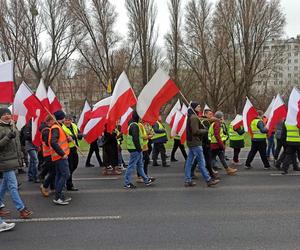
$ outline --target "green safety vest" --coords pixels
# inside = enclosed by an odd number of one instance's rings
[[[213,122],[210,126],[208,132],[208,139],[209,139],[211,143],[217,143],[217,140],[214,134],[214,126],[215,122]],[[228,137],[225,133],[224,135],[224,131],[222,126],[220,126],[220,137],[222,141],[226,141]]]
[[[179,135],[176,135],[175,134],[174,139],[180,140],[181,139]]]
[[[232,141],[237,141],[244,140],[244,135],[240,135],[234,130],[232,125],[230,123],[229,128],[229,139]]]
[[[286,141],[289,142],[300,142],[300,131],[298,127],[296,126],[298,125],[289,125],[285,123],[286,128],[287,132],[287,134]]]
[[[267,134],[265,133],[261,133],[260,129],[258,127],[258,125],[257,127],[259,121],[263,121],[261,119],[257,118],[256,118],[252,121],[250,126],[253,134],[252,138],[257,139],[265,139],[267,138]]]
[[[130,124],[128,128],[128,134],[126,139],[127,145],[127,149],[130,150],[135,150],[136,148],[133,142],[132,136],[129,133],[129,132],[131,125],[136,124],[138,126],[139,130],[139,142],[142,149],[143,145],[142,131],[139,125],[137,124],[139,123],[134,122]]]
[[[147,132],[143,124],[142,123],[138,123],[142,138],[143,141],[141,145],[143,149],[146,145],[147,145],[149,140],[148,139],[144,139],[144,137],[147,137]]]
[[[118,136],[122,133],[117,129],[115,129],[115,133],[117,134],[117,141],[118,145],[121,145],[122,143],[123,138]]]
[[[75,136],[77,137],[78,144],[80,145],[79,142],[77,135],[78,137],[78,133],[79,131],[77,125],[75,123],[71,123],[71,125],[73,129]],[[67,136],[71,136],[72,137],[73,135],[71,131],[67,126],[63,124],[62,127]],[[74,140],[68,143],[69,144],[69,148],[71,148],[75,147],[75,142]]]
[[[153,137],[151,139],[153,140],[167,136],[166,132],[162,133],[155,133]],[[157,122],[159,126],[158,129],[161,130],[165,130],[164,126],[158,121]]]

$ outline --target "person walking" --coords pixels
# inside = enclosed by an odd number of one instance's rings
[[[28,210],[24,204],[20,196],[18,189],[18,184],[16,176],[15,171],[19,166],[21,162],[21,149],[18,131],[13,123],[12,118],[11,111],[7,108],[0,108],[0,171],[2,174],[2,180],[0,186],[0,205],[1,215],[11,213],[8,211],[4,210],[4,196],[8,191],[12,200],[22,219],[28,219],[33,214],[32,211]]]
[[[186,153],[184,144],[181,143],[180,137],[177,133],[177,135],[175,135],[173,139],[174,141],[173,148],[171,152],[171,162],[175,162],[179,161],[175,158],[175,154],[178,148],[180,148],[182,154],[185,160],[187,159],[187,153]]]
[[[93,163],[92,165],[91,162],[91,158],[94,152],[95,152],[96,157],[98,162],[99,167],[103,167],[103,163],[101,158],[98,144],[98,139],[94,140],[90,145],[90,146],[88,154],[85,165],[87,167],[94,167]]]
[[[229,146],[234,149],[233,159],[232,163],[235,165],[241,165],[241,163],[239,159],[239,155],[242,148],[244,148],[245,145],[244,140],[244,134],[245,132],[243,126],[236,128],[231,124],[229,126]]]

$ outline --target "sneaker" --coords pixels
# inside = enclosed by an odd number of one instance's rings
[[[121,171],[125,171],[127,169],[121,165],[122,166],[119,166],[117,170]]]
[[[147,186],[153,185],[152,184],[155,180],[155,178],[151,177],[147,180],[149,181],[144,184]]]
[[[47,189],[45,188],[44,187],[43,183],[40,187],[41,192],[44,197],[48,197],[49,195],[49,193]]]
[[[68,187],[67,190],[70,191],[79,191],[79,189],[74,187],[75,186],[71,187]]]
[[[196,183],[192,181],[188,182],[185,182],[184,186],[187,187],[192,187],[196,186]]]
[[[0,210],[0,217],[10,216],[8,215],[10,215],[10,211],[5,209],[3,208],[5,207],[1,207]]]
[[[288,174],[288,170],[287,169],[283,169],[282,167],[282,171],[284,171],[280,174],[284,175]]]
[[[22,209],[19,213],[20,213],[20,218],[22,219],[26,219],[30,218],[30,217],[33,213],[33,212],[29,210],[25,207],[26,208]]]
[[[219,183],[221,181],[216,179],[211,179],[211,180],[207,182],[207,186],[210,187],[215,185]]]
[[[0,225],[0,232],[7,231],[8,231],[14,228],[15,227],[15,223],[10,223],[2,222]]]
[[[60,199],[56,199],[56,201],[54,198],[53,202],[58,205],[67,205],[70,203],[68,201],[64,200],[63,200],[59,198]]]
[[[174,158],[171,158],[171,162],[177,162],[178,160]]]
[[[244,168],[247,169],[252,169],[252,166],[245,165]]]
[[[66,197],[65,196],[64,201],[69,202],[73,199],[70,197]]]
[[[144,183],[144,181],[142,177],[138,177],[136,180],[136,183]]]
[[[131,183],[127,184],[125,184],[124,187],[126,189],[134,189],[137,187]]]

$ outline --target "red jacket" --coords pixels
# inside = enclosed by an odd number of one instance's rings
[[[210,146],[212,150],[220,149],[223,150],[225,149],[225,146],[222,140],[221,139],[220,135],[221,123],[220,121],[215,121],[213,127],[214,131],[214,135],[217,141],[217,143],[211,143]]]

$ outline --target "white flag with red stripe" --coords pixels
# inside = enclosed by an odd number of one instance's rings
[[[288,125],[297,125],[299,129],[300,127],[300,93],[298,89],[294,87],[290,95],[288,105],[288,111],[287,115],[286,122]]]
[[[0,64],[0,103],[11,103],[13,102],[14,86],[14,77],[13,66],[13,62],[12,60],[1,63]]]
[[[104,99],[95,104],[91,113],[91,117],[90,119],[87,123],[84,129],[83,134],[85,135],[85,139],[89,144],[96,140],[97,138],[101,136],[104,131],[105,125],[107,121],[106,118],[109,108],[111,100],[111,97],[108,97]]]
[[[59,110],[62,110],[62,106],[59,101],[51,87],[49,85],[47,95],[49,100],[50,110],[51,113],[54,113]]]
[[[84,107],[78,121],[77,126],[80,132],[84,131],[84,129],[86,125],[90,118],[91,112],[91,108],[87,100],[85,100]]]
[[[107,118],[108,125],[107,126],[108,132],[112,132],[115,128],[117,122],[121,117],[128,109],[130,107],[134,106],[137,102],[137,101],[136,97],[125,72],[122,72],[122,73],[118,79],[114,88],[108,113]]]
[[[270,115],[274,104],[275,98],[274,96],[271,102],[268,107],[263,116],[265,116],[268,120],[270,117]]]
[[[232,120],[230,124],[232,125],[234,130],[235,130],[239,128],[243,125],[243,117],[240,115],[238,113],[233,121]]]
[[[19,131],[26,125],[26,120],[24,116],[15,115],[11,104],[8,108],[11,112],[13,115],[13,119],[16,123],[16,126]]]
[[[268,130],[269,137],[275,129],[275,128],[278,123],[279,122],[286,118],[287,114],[287,110],[286,106],[283,101],[280,95],[278,94],[275,99],[273,103],[273,106],[271,111],[269,117],[266,127],[267,127],[269,131]]]
[[[129,107],[125,114],[122,115],[121,120],[120,118],[121,131],[123,134],[127,134],[128,132],[128,123],[132,117],[133,111],[133,109]]]
[[[186,141],[186,133],[187,117],[187,113],[184,117],[184,121],[182,126],[178,133],[178,134],[180,137],[181,144],[184,144]]]
[[[185,119],[186,121],[187,111],[188,109],[186,105],[184,104],[183,103],[181,110],[176,112],[175,118],[174,120],[174,124],[172,128],[171,129],[171,136],[174,136],[178,134],[181,138],[184,133],[185,133],[186,128]]]
[[[252,135],[252,131],[250,126],[252,121],[258,116],[258,114],[256,110],[253,106],[249,99],[246,96],[246,102],[243,111],[243,122],[244,130]]]
[[[181,110],[181,106],[179,98],[175,104],[166,118],[166,123],[170,125],[171,129],[173,126],[174,121],[176,113],[176,112]]]
[[[137,105],[136,109],[138,114],[141,119],[153,125],[158,119],[160,108],[180,91],[173,81],[166,72],[161,69],[158,69],[151,79],[146,85],[141,92],[138,98]]]

